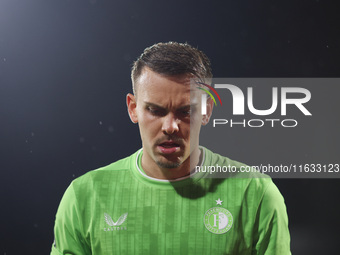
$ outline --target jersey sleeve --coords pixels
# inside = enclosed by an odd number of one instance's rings
[[[255,228],[256,233],[254,233],[255,238],[254,241],[253,255],[291,255],[290,246],[290,236],[288,226],[288,218],[286,208],[283,197],[274,183],[270,182],[267,189],[264,194],[258,210],[255,224]]]
[[[52,246],[51,255],[65,255],[63,254],[72,255],[84,255],[91,254],[88,246],[83,235],[83,231],[80,218],[79,210],[77,204],[77,200],[74,189],[72,183],[66,191],[61,201],[56,215],[54,231],[54,236],[55,240]]]

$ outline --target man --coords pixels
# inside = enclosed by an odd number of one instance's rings
[[[225,165],[240,168],[242,164],[216,154],[198,144],[201,125],[207,124],[212,113],[213,104],[210,98],[207,102],[207,114],[201,115],[201,90],[191,83],[192,79],[203,82],[212,77],[210,63],[205,54],[187,44],[170,42],[156,44],[146,49],[134,64],[132,71],[132,81],[134,94],[127,94],[128,113],[133,123],[138,123],[142,141],[142,149],[130,156],[105,167],[92,171],[73,181],[65,193],[57,213],[55,227],[55,242],[52,247],[52,254],[230,254],[234,255],[258,254],[283,255],[290,254],[290,241],[287,216],[283,198],[270,178],[255,178],[264,176],[259,175],[220,179],[205,178],[205,172],[195,172],[195,166]]]

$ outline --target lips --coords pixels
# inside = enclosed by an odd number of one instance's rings
[[[169,154],[174,153],[180,150],[180,144],[172,141],[166,141],[161,143],[157,146],[161,153],[165,154]]]
[[[178,147],[181,146],[177,143],[170,141],[166,141],[168,142],[164,142],[159,145],[166,148],[176,147]]]

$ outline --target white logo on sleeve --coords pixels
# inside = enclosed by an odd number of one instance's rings
[[[110,215],[109,215],[106,213],[104,213],[104,217],[105,221],[110,227],[108,228],[104,228],[104,231],[124,230],[128,229],[127,228],[126,226],[124,227],[118,227],[121,225],[126,221],[128,214],[129,213],[123,213],[125,214],[121,215],[117,221],[118,222],[114,222]]]

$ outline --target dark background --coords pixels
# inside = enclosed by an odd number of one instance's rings
[[[147,47],[157,42],[170,40],[189,43],[204,51],[211,59],[215,77],[339,77],[340,23],[336,1],[190,1],[72,0],[0,0],[0,191],[1,196],[0,205],[0,254],[48,254],[53,240],[53,229],[55,213],[64,191],[72,180],[88,171],[129,155],[141,146],[137,125],[131,123],[126,112],[125,95],[131,91],[130,70],[132,61]],[[275,181],[285,198],[289,214],[293,254],[334,254],[340,251],[338,244],[340,179],[276,179]],[[238,148],[230,157],[247,160],[247,154]]]

